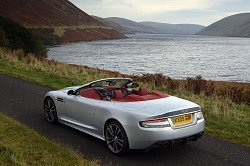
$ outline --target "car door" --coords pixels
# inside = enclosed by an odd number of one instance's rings
[[[97,105],[99,104],[100,100],[93,99],[85,97],[83,97],[79,95],[70,95],[66,97],[65,102],[65,118],[69,119],[70,120],[81,124],[81,126],[83,126],[87,128],[92,125],[93,121],[93,119]]]

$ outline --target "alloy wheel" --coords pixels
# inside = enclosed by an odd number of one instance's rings
[[[112,153],[117,154],[117,155],[124,154],[128,149],[128,143],[126,134],[124,130],[120,124],[116,122],[112,122],[107,125],[105,133],[106,138],[106,142],[108,146]]]
[[[44,113],[46,118],[48,122],[52,123],[56,123],[57,121],[57,117],[56,108],[54,103],[52,99],[51,98],[47,98],[44,103]]]

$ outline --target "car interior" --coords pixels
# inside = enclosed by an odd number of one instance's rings
[[[136,89],[129,90],[126,88],[121,88],[118,86],[104,86],[102,87],[90,87],[85,89],[81,89],[78,94],[79,95],[83,97],[85,97],[98,100],[117,101],[122,102],[130,102],[141,101],[158,99],[167,97],[169,96],[160,92],[148,92],[147,88],[145,86],[141,86],[138,90]]]

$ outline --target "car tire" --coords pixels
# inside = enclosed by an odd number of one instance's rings
[[[116,155],[121,155],[127,153],[129,149],[129,146],[127,136],[125,131],[121,125],[116,121],[112,121],[110,122],[109,122],[105,129],[105,139],[108,147],[111,152]]]
[[[54,124],[58,122],[56,107],[54,101],[50,98],[46,98],[44,101],[44,107],[43,105],[44,110],[44,114],[46,119],[49,123],[53,123]]]

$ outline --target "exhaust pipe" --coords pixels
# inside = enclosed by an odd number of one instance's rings
[[[170,142],[169,141],[165,141],[163,144],[163,147],[167,147],[168,146]]]
[[[200,133],[199,134],[198,138],[201,138],[204,132],[204,131]]]

